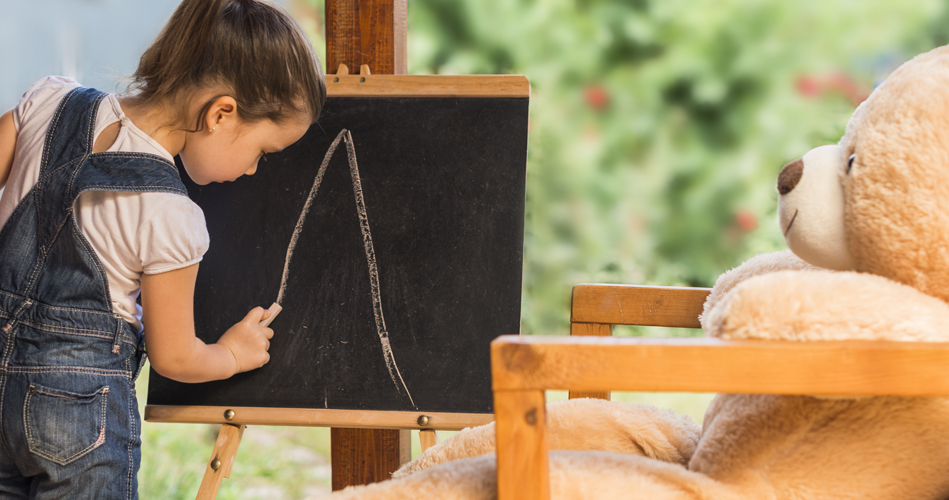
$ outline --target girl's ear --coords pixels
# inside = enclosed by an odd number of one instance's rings
[[[230,96],[221,96],[214,100],[210,106],[205,117],[206,127],[209,132],[213,132],[219,126],[223,124],[232,125],[237,124],[237,104],[235,99]]]

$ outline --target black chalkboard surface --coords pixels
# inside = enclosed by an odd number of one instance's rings
[[[268,307],[279,296],[283,310],[271,325],[275,332],[268,365],[221,382],[182,385],[151,372],[147,404],[480,413],[492,412],[489,342],[499,335],[519,333],[527,142],[528,98],[501,97],[335,97],[330,95],[319,123],[312,126],[301,141],[261,163],[256,174],[231,183],[196,186],[182,173],[190,195],[204,210],[212,242],[200,267],[196,285],[195,314],[197,335],[210,344],[254,306]]]

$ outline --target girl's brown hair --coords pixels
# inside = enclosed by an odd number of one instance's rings
[[[302,113],[314,122],[318,119],[326,96],[326,89],[322,67],[311,45],[296,22],[280,7],[266,0],[183,0],[159,35],[143,55],[129,87],[135,93],[133,98],[141,104],[150,105],[170,103],[185,118],[190,96],[195,92],[210,88],[222,88],[237,101],[237,111],[242,120],[251,123],[266,119],[279,123],[289,116]],[[202,128],[200,123],[214,99],[205,103],[199,114],[197,130]]]

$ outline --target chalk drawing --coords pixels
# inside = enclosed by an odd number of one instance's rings
[[[391,347],[383,313],[377,266],[358,168],[355,150],[350,132],[344,128],[333,141],[325,155],[295,227],[287,251],[277,302],[282,303],[286,290],[290,264],[297,241],[304,225],[305,219],[311,207],[328,165],[340,142],[345,142],[357,209],[369,272],[371,293],[375,323],[383,351],[384,359],[391,378],[397,389],[404,390],[414,408],[414,401],[406,386],[396,363]]]

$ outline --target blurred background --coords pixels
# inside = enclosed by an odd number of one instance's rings
[[[570,287],[581,282],[711,286],[718,275],[754,254],[785,248],[776,223],[776,176],[781,167],[816,145],[837,142],[852,111],[889,72],[915,54],[949,42],[949,2],[945,0],[801,0],[794,2],[754,0],[408,0],[408,64],[412,74],[525,74],[532,84],[522,334],[567,335]],[[121,78],[134,70],[139,56],[178,4],[173,0],[0,0],[0,109],[14,106],[25,89],[44,75],[61,74],[106,91],[123,90]],[[218,498],[315,498],[329,491],[328,430],[254,427],[247,431],[233,473]],[[213,426],[145,424],[140,493],[143,498],[193,498],[217,431]],[[292,12],[323,55],[323,0],[280,0]],[[615,399],[672,407],[700,421],[709,395],[617,395]],[[697,334],[626,329],[624,335]]]

